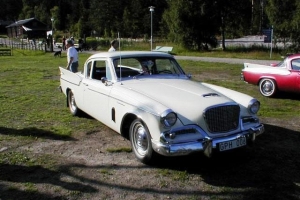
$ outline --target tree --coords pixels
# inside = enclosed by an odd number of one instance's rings
[[[141,37],[146,33],[144,19],[149,8],[142,5],[141,1],[137,1],[131,0],[127,6],[125,7],[122,19],[123,19],[123,28],[124,32],[121,34],[127,37],[131,37],[134,38]]]
[[[85,36],[91,32],[91,28],[89,24],[89,7],[90,9],[89,1],[83,0],[81,0],[79,4],[80,8],[81,8],[80,11],[79,17],[80,16],[78,23],[78,35],[80,38],[84,38]]]
[[[18,17],[21,12],[23,7],[23,3],[18,0],[1,0],[0,15],[0,20],[10,20],[14,21],[18,19]]]
[[[91,24],[92,30],[95,30],[98,34],[99,35],[104,35],[104,33],[105,29],[109,37],[114,37],[118,34],[116,33],[121,30],[122,26],[122,22],[123,12],[120,12],[120,10],[116,11],[116,9],[123,8],[127,7],[126,6],[127,0],[122,1],[114,0],[104,0],[100,1],[96,0],[91,0],[90,7],[90,13],[89,20]]]
[[[293,19],[291,25],[292,26],[291,33],[291,37],[293,40],[295,45],[294,46],[294,50],[295,52],[299,52],[300,50],[300,18],[300,2],[298,1],[296,1],[294,15],[293,14]]]
[[[249,34],[251,31],[251,25],[252,21],[251,17],[252,13],[251,6],[252,8],[251,1],[252,0],[242,0],[244,1],[236,0],[216,0],[214,6],[213,4],[216,19],[215,24],[216,26],[220,27],[220,31],[222,38],[222,44],[223,50],[226,50],[225,41],[225,33],[227,36],[227,38],[234,38]]]
[[[208,45],[214,46],[216,45],[214,37],[218,31],[219,27],[217,23],[217,19],[214,13],[214,1],[206,0],[199,0],[191,1],[181,0],[174,1],[168,0],[169,8],[165,12],[163,16],[164,22],[167,26],[169,34],[169,38],[173,41],[181,44],[186,47],[199,50],[206,49]]]
[[[49,10],[43,5],[45,4],[42,4],[34,6],[34,10],[35,18],[36,18],[41,21],[47,24],[48,20],[51,18],[48,14],[47,11]]]
[[[21,13],[19,15],[19,19],[26,19],[34,17],[34,12],[33,7],[30,1],[28,0],[22,0],[23,4],[23,7]]]
[[[278,0],[209,0],[100,0],[50,0],[2,0],[3,4],[0,8],[0,20],[12,20],[25,19],[34,17],[47,24],[51,27],[51,18],[55,18],[54,25],[55,30],[60,30],[79,37],[92,35],[109,37],[113,38],[117,37],[117,32],[122,37],[143,37],[147,38],[150,34],[151,30],[150,22],[151,14],[149,10],[149,6],[154,6],[153,19],[153,32],[154,40],[159,37],[162,38],[167,38],[173,42],[195,50],[202,50],[210,46],[214,47],[217,43],[216,38],[222,37],[223,48],[226,49],[225,44],[225,38],[235,38],[250,34],[259,34],[263,28],[274,26],[274,33],[277,38],[289,39],[300,47],[299,25],[300,15],[300,0],[288,0],[284,1]]]
[[[53,29],[56,30],[57,30],[57,27],[60,27],[60,20],[61,22],[60,18],[61,20],[60,14],[60,10],[58,6],[54,6],[51,10],[50,8],[51,16],[51,22],[54,24],[53,25]],[[52,22],[52,19],[55,21]]]
[[[290,37],[289,32],[285,31],[287,30],[291,27],[291,23],[289,22],[293,21],[293,14],[295,10],[296,6],[295,5],[295,0],[288,0],[284,1],[274,0],[268,0],[268,4],[266,8],[266,11],[269,19],[271,23],[275,28],[276,26],[276,34],[280,37]]]
[[[274,27],[274,35],[277,39],[285,41],[287,40],[291,40],[291,41],[294,45],[293,44],[294,51],[299,51],[300,47],[300,36],[299,38],[300,32],[299,26],[300,12],[300,2],[297,0],[288,0],[284,1],[276,0],[268,0],[267,3],[266,8],[266,12],[271,25]]]

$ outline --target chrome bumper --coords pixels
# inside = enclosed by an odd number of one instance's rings
[[[241,73],[240,78],[241,81],[245,81],[243,73]]]
[[[152,141],[152,146],[155,151],[160,154],[166,156],[175,156],[188,155],[195,152],[203,152],[207,157],[211,157],[213,149],[216,149],[218,143],[234,140],[239,138],[244,137],[247,139],[247,145],[249,141],[250,142],[254,142],[257,136],[263,133],[264,131],[264,126],[265,125],[261,124],[260,125],[254,128],[232,135],[224,137],[216,138],[205,137],[205,138],[198,141],[194,141],[190,142],[173,144],[166,144],[159,142],[156,143]]]

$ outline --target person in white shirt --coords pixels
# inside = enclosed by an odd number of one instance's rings
[[[75,47],[74,48],[74,44],[72,40],[70,39],[68,39],[66,43],[67,53],[67,66],[66,68],[71,71],[75,73],[76,72],[78,71],[78,53]]]
[[[116,50],[118,46],[118,41],[117,40],[113,40],[112,42],[111,40],[111,46],[109,50],[107,51],[110,52],[116,51]]]

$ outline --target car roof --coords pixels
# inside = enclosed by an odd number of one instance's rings
[[[102,57],[102,58],[105,57],[116,58],[121,56],[122,57],[127,57],[134,56],[132,57],[151,56],[164,57],[173,58],[174,56],[170,54],[162,52],[148,51],[116,51],[112,52],[103,52],[97,53],[89,57],[89,59],[97,58]]]
[[[296,53],[296,54],[289,55],[288,58],[291,59],[295,58],[296,57],[300,57],[300,53]]]

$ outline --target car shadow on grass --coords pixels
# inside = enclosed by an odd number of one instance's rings
[[[0,134],[14,136],[26,136],[49,139],[58,140],[63,140],[67,141],[76,140],[75,138],[69,136],[63,135],[58,135],[51,131],[40,129],[33,127],[26,128],[20,129],[8,128],[4,127],[0,127]]]
[[[222,153],[215,153],[211,159],[199,154],[177,158],[164,158],[157,162],[156,167],[182,171],[192,174],[200,175],[203,179],[203,181],[211,185],[221,187],[228,187],[234,189],[242,189],[242,199],[299,199],[300,193],[300,177],[299,173],[300,165],[300,133],[296,131],[276,126],[265,124],[265,133],[258,137],[253,147],[247,147]]]
[[[63,195],[59,195],[55,193],[55,189],[52,190],[51,198],[49,193],[40,193],[38,189],[35,186],[35,184],[43,183],[44,184],[48,184],[53,187],[57,187],[56,191],[59,191],[59,188],[63,188],[71,192],[72,190],[74,194],[87,193],[94,193],[98,191],[93,187],[80,182],[71,182],[67,180],[62,180],[62,176],[69,176],[65,175],[59,171],[52,170],[39,166],[25,166],[19,165],[5,164],[0,166],[0,181],[19,183],[23,183],[23,188],[16,187],[12,186],[8,187],[7,185],[0,183],[0,198],[6,199],[69,199]]]
[[[275,95],[275,98],[282,99],[287,99],[296,100],[300,100],[300,96],[299,93],[293,93],[285,92],[279,91],[281,92],[277,92],[279,93]]]

